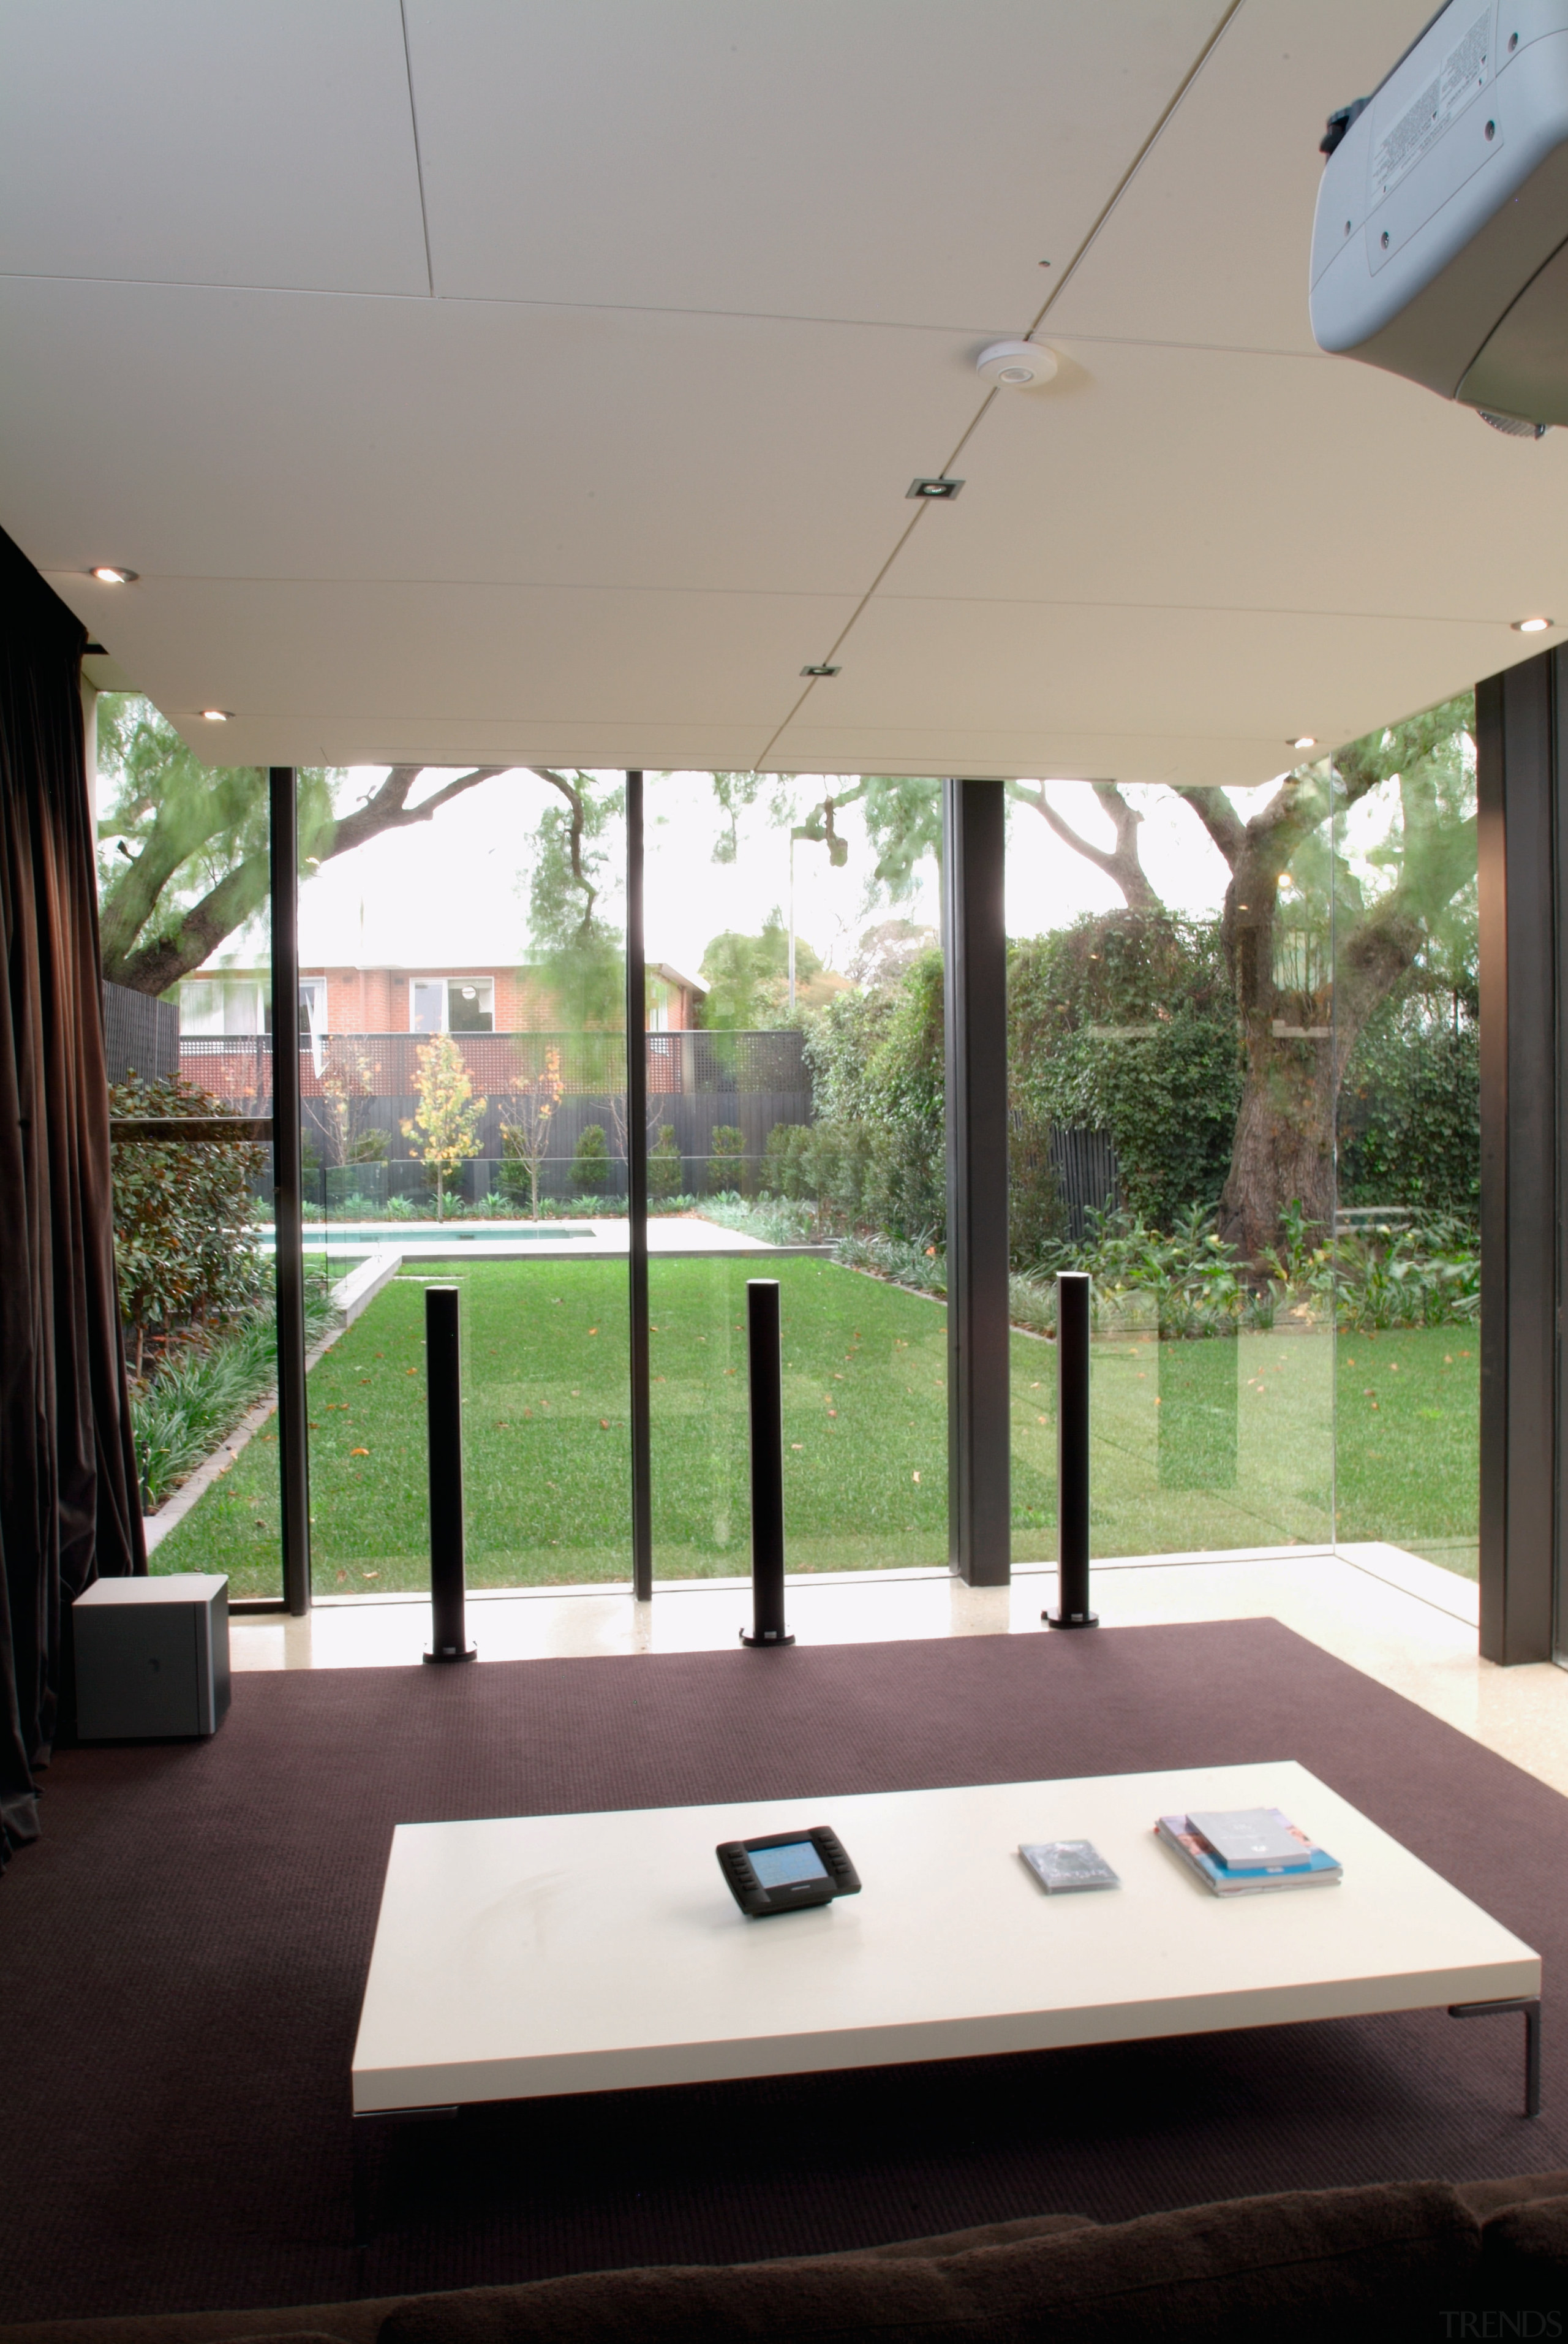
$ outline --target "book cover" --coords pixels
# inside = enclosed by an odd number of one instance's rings
[[[1285,1865],[1304,1866],[1312,1851],[1313,1842],[1279,1810],[1256,1808],[1233,1811],[1208,1811],[1188,1814],[1186,1824],[1219,1862],[1230,1870],[1248,1870]]]
[[[1342,1867],[1323,1850],[1313,1848],[1304,1867],[1226,1870],[1189,1827],[1189,1819],[1181,1814],[1160,1817],[1155,1827],[1157,1835],[1216,1895],[1228,1896],[1273,1892],[1339,1882],[1342,1877]]]
[[[1091,1843],[1081,1839],[1041,1844],[1020,1844],[1019,1854],[1049,1894],[1121,1886],[1120,1877]]]

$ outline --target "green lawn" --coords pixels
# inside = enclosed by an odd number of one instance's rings
[[[1478,1327],[1395,1331],[1371,1336],[1341,1336],[1338,1345],[1338,1445],[1340,1537],[1345,1540],[1384,1538],[1474,1579],[1477,1575],[1480,1346]]]
[[[655,1562],[661,1578],[742,1572],[749,1567],[744,1295],[749,1272],[777,1274],[783,1290],[787,1527],[791,1569],[838,1571],[946,1561],[946,1309],[940,1304],[828,1263],[799,1258],[655,1260],[650,1266]],[[626,1270],[619,1260],[460,1263],[448,1277],[462,1290],[469,1583],[493,1587],[628,1578]],[[1094,1549],[1103,1554],[1328,1540],[1334,1371],[1327,1334],[1295,1332],[1172,1347],[1126,1336],[1095,1344]],[[320,1593],[417,1589],[427,1582],[422,1276],[393,1282],[311,1372],[309,1389],[314,1577]],[[1460,1568],[1475,1531],[1476,1343],[1470,1330],[1339,1339],[1341,1536],[1386,1536]],[[156,1552],[156,1571],[227,1570],[236,1594],[276,1592],[280,1580],[276,1430],[269,1425]],[[1054,1553],[1054,1350],[1021,1333],[1013,1338],[1012,1424],[1014,1558],[1045,1560]]]

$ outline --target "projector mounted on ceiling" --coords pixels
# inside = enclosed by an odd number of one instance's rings
[[[1357,358],[1477,409],[1498,429],[1536,438],[1553,424],[1568,424],[1568,0],[1450,0],[1376,90],[1330,117],[1313,236],[1310,299],[1312,328],[1320,349]]]

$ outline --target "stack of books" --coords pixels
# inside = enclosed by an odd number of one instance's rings
[[[1229,1896],[1337,1882],[1342,1878],[1342,1866],[1278,1810],[1258,1808],[1236,1811],[1210,1811],[1159,1817],[1156,1834],[1216,1895]]]

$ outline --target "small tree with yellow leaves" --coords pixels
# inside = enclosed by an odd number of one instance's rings
[[[477,1152],[481,1120],[488,1102],[474,1096],[472,1082],[458,1047],[449,1035],[441,1035],[418,1049],[417,1085],[420,1104],[415,1117],[402,1120],[402,1133],[417,1142],[408,1154],[435,1169],[437,1220],[443,1219],[446,1185],[460,1162]]]

